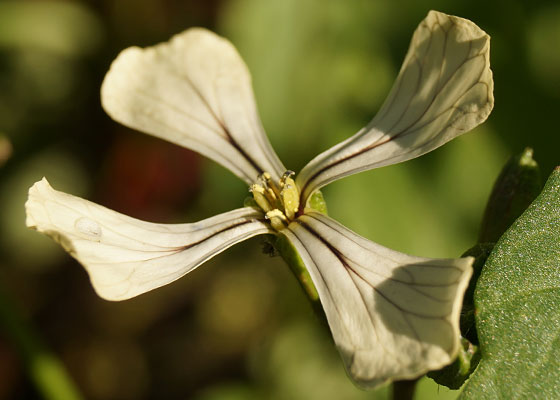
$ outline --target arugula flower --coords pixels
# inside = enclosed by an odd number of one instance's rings
[[[431,11],[415,32],[402,67],[389,96],[374,119],[358,133],[311,160],[296,177],[283,166],[271,146],[259,121],[248,69],[230,42],[202,28],[191,28],[167,42],[143,49],[134,47],[124,50],[114,61],[101,87],[102,107],[115,121],[196,151],[225,166],[249,185],[254,204],[193,223],[170,225],[140,221],[79,198],[54,190],[44,178],[31,187],[26,205],[28,226],[52,237],[85,267],[98,294],[108,300],[128,299],[174,281],[232,245],[256,235],[274,234],[288,241],[310,277],[349,375],[361,386],[372,387],[389,380],[412,378],[452,362],[459,348],[459,316],[464,292],[471,275],[472,258],[434,259],[415,257],[385,248],[354,233],[315,208],[321,187],[345,176],[415,158],[476,127],[486,119],[493,106],[493,82],[489,62],[489,36],[469,20]]]

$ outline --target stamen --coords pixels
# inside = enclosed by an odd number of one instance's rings
[[[253,184],[250,189],[256,203],[265,213],[267,218],[274,229],[279,230],[283,229],[294,219],[299,207],[299,191],[292,177],[296,173],[288,170],[282,176],[278,182],[274,181],[269,173],[265,172],[258,177],[258,183]]]
[[[276,218],[280,218],[283,221],[287,221],[287,220],[283,212],[278,209],[274,209],[266,213],[265,217],[268,219]]]
[[[272,226],[275,230],[279,231],[283,229],[287,226],[289,222],[283,212],[278,209],[276,209],[266,212],[265,217],[265,218],[269,220]]]
[[[286,171],[283,175],[281,179],[280,183],[283,188],[281,194],[285,213],[288,219],[292,220],[297,212],[299,207],[299,192],[295,183],[295,181],[290,177],[296,174],[292,171]]]
[[[264,194],[264,189],[261,185],[257,184],[254,184],[250,186],[249,191],[254,194],[256,192],[262,194]]]
[[[265,183],[264,187],[265,186],[268,190],[270,194],[270,196],[276,200],[276,199],[280,198],[280,191],[278,187],[272,179],[270,174],[268,172],[264,172],[260,177]]]
[[[255,201],[260,208],[265,212],[271,211],[273,207],[272,207],[270,202],[267,198],[265,190],[260,184],[252,184],[249,190],[252,194]]]
[[[290,170],[286,170],[288,171],[285,171],[280,180],[280,187],[283,188],[286,183],[286,180],[290,178],[295,175],[295,172]]]

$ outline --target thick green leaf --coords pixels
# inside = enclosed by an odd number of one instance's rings
[[[526,211],[498,241],[483,270],[475,292],[475,300],[477,328],[482,354],[482,361],[463,391],[460,399],[547,399],[558,398],[560,391],[560,168],[556,168],[548,180],[542,192]]]

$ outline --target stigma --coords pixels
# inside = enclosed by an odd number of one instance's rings
[[[250,186],[250,190],[257,205],[262,209],[273,228],[278,231],[284,229],[295,217],[299,207],[299,191],[292,177],[296,174],[292,171],[286,171],[277,183],[271,177],[269,173],[265,172],[259,176],[257,182]]]

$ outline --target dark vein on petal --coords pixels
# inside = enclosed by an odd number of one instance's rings
[[[446,317],[440,316],[429,316],[403,309],[402,307],[395,303],[391,300],[376,287],[372,285],[357,271],[348,263],[346,261],[345,257],[342,253],[323,238],[321,234],[316,231],[309,225],[305,222],[300,220],[293,221],[297,223],[301,226],[323,243],[339,260],[342,265],[348,270],[350,270],[354,273],[370,286],[377,293],[401,312],[406,313],[419,317],[429,319],[441,319]]]
[[[179,275],[174,279],[177,279],[186,274],[192,271],[196,268],[200,266],[203,262],[227,248],[231,245],[242,241],[252,236],[253,232],[248,232],[242,236],[231,240],[224,243],[220,246],[214,249],[210,252],[205,254],[201,257],[197,259],[194,263],[188,264],[187,268],[179,273],[174,272],[164,275],[158,277],[158,281],[165,280],[169,277],[175,275]],[[128,282],[128,287],[125,291],[121,293],[119,297],[121,297],[129,292],[131,287],[131,282],[130,280],[136,271],[135,267],[132,272],[129,274],[128,278],[120,282],[121,283]],[[117,285],[102,285],[106,287],[115,286]],[[176,253],[169,255],[170,256],[176,254]],[[155,287],[162,286],[159,285]]]
[[[121,249],[133,252],[148,253],[170,253],[168,254],[162,254],[161,256],[153,257],[145,259],[129,261],[110,262],[116,265],[121,264],[143,262],[166,257],[170,255],[184,251],[195,246],[199,245],[217,235],[229,230],[249,223],[253,223],[254,221],[247,220],[249,221],[242,221],[233,225],[228,226],[217,231],[211,233],[195,242],[186,245],[166,248],[166,250],[153,250],[147,251],[124,247],[119,245],[115,245],[107,243],[102,243],[103,246]],[[104,264],[107,262],[93,261],[89,261],[88,264]]]
[[[189,119],[195,122],[213,132],[221,137],[225,139],[225,138],[220,131],[200,118],[190,113],[185,110],[178,107],[173,104],[168,102],[162,98],[144,90],[143,90],[137,88],[133,90],[135,94],[148,98],[156,103],[160,103],[179,114],[183,115]],[[210,110],[211,116],[215,118]]]
[[[257,175],[252,179],[255,179],[264,172],[255,160],[246,153],[246,152],[234,138],[222,119],[216,114],[210,105],[207,100],[202,94],[199,88],[192,81],[187,74],[179,76],[183,76],[186,81],[191,85],[193,89],[200,99],[208,109],[209,111],[223,130],[226,136],[228,141],[253,167],[257,171]],[[213,82],[213,87],[215,92],[215,82]]]
[[[426,64],[426,56],[424,56],[422,60],[419,60],[415,54],[415,60],[418,66],[419,72],[416,83],[414,93],[418,93],[421,86],[424,81],[424,72],[425,74],[424,68]],[[414,100],[414,95],[409,97],[406,106],[390,128],[387,129],[387,132],[391,132],[402,120],[409,109],[413,100]],[[429,53],[432,46],[433,40],[433,35],[430,35],[428,46],[426,50],[426,55]]]
[[[388,354],[392,354],[379,339],[379,336],[377,332],[377,327],[372,315],[371,314],[361,290],[357,285],[348,269],[344,268],[358,292],[363,303],[371,325],[373,333],[376,334],[377,342]],[[344,321],[341,310],[339,310],[337,302],[333,298],[331,291],[313,255],[301,240],[297,239],[305,249],[307,253],[315,265],[315,268],[319,274],[324,284],[324,286],[327,290],[331,299],[331,302],[334,306],[338,314],[341,321]],[[326,248],[331,251],[334,256],[338,258],[340,263],[344,266],[343,261],[338,256],[337,252],[333,252],[329,245],[319,236],[314,232],[307,229],[296,220],[295,222],[297,223],[314,236],[321,241]],[[348,327],[343,322],[342,326],[346,329],[348,338],[354,337],[348,331]],[[356,347],[355,343],[351,344]]]
[[[211,235],[194,243],[171,250],[160,256],[142,260],[115,262],[108,263],[109,267],[115,265],[133,264],[131,271],[127,277],[120,281],[105,285],[103,286],[107,287],[116,286],[125,282],[129,281],[132,276],[137,272],[137,268],[134,264],[143,263],[149,261],[170,257],[188,250],[195,246],[199,245],[212,238],[230,229],[232,229],[250,222],[251,221],[246,221],[214,233]],[[206,259],[207,259],[208,255],[216,254],[226,246],[237,241],[241,241],[255,232],[253,231],[246,233],[240,237],[233,238],[226,242],[221,243],[220,246],[212,248],[209,252],[207,252],[193,263],[189,263],[186,265],[198,265]],[[107,265],[107,262],[88,262],[87,265]],[[172,273],[158,277],[159,280],[172,275],[175,273]]]
[[[216,227],[226,224],[229,224],[236,219],[243,218],[249,218],[251,214],[242,215],[232,215],[232,217],[226,220],[219,220],[212,224],[200,226],[199,228],[186,230],[185,232],[162,232],[159,230],[151,229],[141,224],[134,224],[134,227],[141,230],[154,233],[156,235],[161,234],[179,236],[187,234],[192,234],[208,230],[209,231]],[[138,240],[137,238],[125,234],[111,227],[111,224],[100,224],[103,230],[106,231],[112,232],[116,235],[134,242],[140,242],[141,244],[164,249],[169,249],[170,247]],[[241,222],[264,222],[264,217],[258,214],[253,217]],[[102,236],[100,242],[108,246],[121,248],[132,251],[140,251],[138,250],[109,244],[104,241]],[[85,206],[91,215],[97,215],[97,210],[91,207],[91,204],[86,203]],[[65,207],[72,210],[78,214],[83,214],[82,212],[75,209],[62,203],[58,203]],[[158,252],[161,250],[150,250],[149,251]],[[172,247],[174,248],[178,248],[182,246]],[[232,225],[228,225],[228,227],[233,227]],[[124,216],[128,219],[131,217]],[[153,224],[148,222],[147,224]],[[104,218],[99,218],[100,220]]]
[[[136,92],[157,102],[160,102],[179,113],[184,115],[191,119],[195,122],[217,134],[219,138],[230,144],[243,155],[245,156],[244,152],[240,150],[229,134],[229,133],[220,121],[216,120],[220,126],[224,131],[225,136],[221,135],[220,132],[205,123],[185,112],[167,103],[163,100],[150,94],[140,92],[139,90],[135,90]],[[196,136],[187,134],[188,135],[188,139],[199,144],[204,148],[219,155],[233,166],[239,165],[226,156],[218,150],[220,146],[209,148],[206,142],[198,140],[196,140]],[[163,121],[153,118],[150,119],[167,128],[180,134],[180,136],[184,136],[184,132],[171,125],[168,124]],[[242,170],[238,171],[243,174],[247,181],[251,182],[257,177],[250,177]],[[216,118],[212,110],[208,109],[214,118]],[[246,157],[248,162],[252,164],[252,160]],[[260,169],[256,170],[260,172]]]
[[[450,290],[457,286],[460,281],[458,279],[454,281],[441,284],[428,284],[412,282],[385,276],[367,268],[349,259],[345,256],[341,255],[349,263],[356,264],[352,268],[356,270],[356,268],[362,268],[371,273],[374,273],[385,278],[386,281],[392,282],[401,285],[403,285],[406,290],[410,290],[415,292],[438,303],[447,303],[453,300],[454,296],[450,298],[444,297],[443,298],[435,296],[434,294],[423,291],[422,289],[429,289],[450,288]],[[405,272],[410,272],[402,268],[398,271]],[[408,268],[408,264],[402,266]]]
[[[347,239],[366,251],[371,252],[372,250],[364,246],[360,243],[355,240],[344,231],[338,230],[336,226],[334,227],[330,225],[331,221],[335,224],[337,224],[336,222],[329,219],[321,214],[316,212],[306,213],[303,217],[306,218],[306,217],[316,221],[329,229],[333,230],[342,235]],[[412,267],[417,267],[446,268],[452,268],[462,273],[463,270],[453,265],[448,265],[426,264],[406,264]],[[386,256],[382,257],[396,264],[402,264],[401,262]],[[360,264],[353,260],[351,261],[358,265]]]
[[[222,242],[220,246],[212,248],[210,251],[206,252],[200,257],[193,262],[192,261],[188,264],[190,265],[189,272],[193,269],[201,264],[206,260],[214,255],[218,254],[226,248],[227,248],[232,244],[240,242],[254,235],[255,231],[247,232],[241,236],[237,237],[231,239],[226,242]],[[169,274],[158,277],[158,279],[162,279],[168,276],[174,275],[174,272]],[[185,249],[181,251],[174,254],[178,254],[189,249]],[[168,256],[174,255],[173,253]]]
[[[334,307],[339,319],[343,322],[343,314],[339,308],[337,303],[334,299],[330,288],[327,282],[324,277],[322,272],[309,249],[303,241],[298,237],[296,233],[289,229],[288,230],[292,237],[288,239],[292,241],[297,241],[305,251],[310,258],[315,267],[314,269],[319,274],[318,278],[320,278],[326,291],[331,303]],[[345,328],[347,337],[352,337],[349,332],[348,327],[344,324],[340,324]]]
[[[370,312],[368,305],[369,304],[364,297],[363,294],[351,275],[353,274],[367,284],[374,292],[379,294],[391,305],[401,311],[402,316],[418,341],[419,341],[418,335],[404,315],[403,310],[391,301],[375,287],[371,285],[358,273],[346,263],[346,261],[340,252],[331,245],[319,234],[310,227],[304,222],[296,219],[297,223],[323,243],[326,248],[330,250],[333,255],[338,258],[356,289],[358,292],[366,310],[369,320],[372,325],[374,332],[376,332],[375,325],[373,321],[373,317]],[[378,340],[379,343],[383,344]]]
[[[301,189],[300,204],[304,204],[307,196],[306,189],[316,178],[327,170],[348,160],[389,142],[417,131],[418,130],[407,130],[421,119],[431,108],[435,100],[441,92],[455,76],[458,70],[464,66],[469,60],[485,55],[482,52],[466,58],[459,64],[440,87],[435,91],[430,101],[422,113],[410,124],[394,134],[390,136],[383,141],[378,140],[370,145],[351,154],[324,166],[308,178]],[[484,65],[479,75],[471,87],[464,92],[455,102],[471,90],[476,84],[481,83],[480,79],[485,70]],[[353,141],[348,143],[344,148],[351,146],[357,139],[371,132],[371,129],[366,131],[361,135],[356,137]],[[402,114],[393,125],[393,127],[399,123],[409,106],[408,104]],[[449,107],[440,114],[441,115],[457,107]],[[470,41],[468,54],[472,51],[473,41]],[[358,172],[369,169],[369,165],[355,171]],[[331,182],[337,178],[332,177],[328,180]],[[335,177],[337,177],[345,174],[343,172]],[[447,49],[444,47],[444,57]],[[409,104],[413,97],[409,98]],[[430,35],[430,45],[432,37]],[[423,64],[418,66],[422,68]],[[339,152],[344,149],[339,149]]]
[[[363,268],[367,271],[381,276],[389,281],[405,285],[406,289],[411,290],[419,294],[436,302],[444,304],[453,300],[453,298],[449,299],[446,298],[442,299],[428,293],[422,291],[418,288],[430,288],[451,287],[455,286],[459,283],[459,279],[452,282],[447,282],[443,284],[431,284],[415,283],[413,279],[409,282],[398,279],[392,277],[388,277],[373,270],[366,268],[355,261],[350,259],[341,253],[338,253],[340,258],[344,258],[344,264],[356,271],[349,263],[352,263],[361,268]],[[330,229],[333,229],[320,220],[312,216],[310,217],[318,222],[321,222]],[[373,287],[373,285],[366,279],[360,275],[358,276]],[[358,243],[354,241],[352,241],[366,251],[370,249],[365,248]],[[458,270],[462,273],[463,271],[453,266],[449,266],[449,268],[453,268]],[[405,269],[403,270],[411,276],[410,272]],[[320,232],[314,231],[318,235],[320,236]],[[400,265],[401,263],[391,260],[392,261]],[[415,264],[406,264],[407,267]],[[309,228],[313,229],[312,227],[308,226]],[[351,240],[353,239],[347,238]]]

